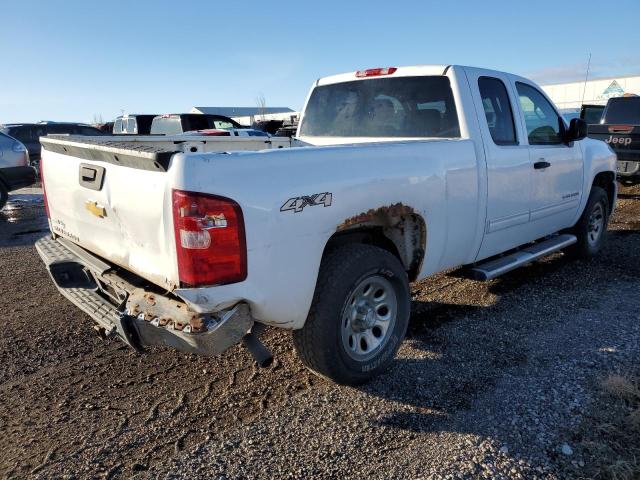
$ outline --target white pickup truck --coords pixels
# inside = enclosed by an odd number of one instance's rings
[[[568,127],[544,92],[528,79],[505,73],[469,67],[444,65],[372,69],[318,79],[310,91],[298,131],[299,148],[223,153],[192,153],[183,149],[141,147],[122,138],[117,148],[99,144],[106,139],[43,138],[43,181],[52,236],[39,241],[36,246],[60,292],[92,317],[101,336],[117,335],[136,350],[148,345],[167,345],[185,351],[214,356],[242,339],[261,364],[269,359],[253,328],[262,324],[293,330],[293,343],[305,365],[318,374],[344,384],[361,384],[389,366],[406,332],[410,314],[410,282],[463,265],[480,280],[488,280],[557,250],[588,258],[599,251],[616,198],[616,157],[606,143],[586,138],[586,124],[574,119]]]

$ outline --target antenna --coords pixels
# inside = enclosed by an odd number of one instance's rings
[[[588,62],[585,79],[581,104],[584,105],[584,99],[586,92],[586,86],[587,84],[590,67],[591,58],[592,54],[590,52],[589,55]]]

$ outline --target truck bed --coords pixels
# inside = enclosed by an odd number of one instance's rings
[[[237,137],[215,136],[193,136],[175,135],[171,136],[155,135],[124,135],[102,136],[56,135],[50,135],[41,138],[49,144],[56,144],[55,140],[125,150],[134,150],[138,152],[169,152],[173,153],[180,152],[186,153],[236,151],[246,151],[285,148],[291,147],[291,139],[287,137]]]

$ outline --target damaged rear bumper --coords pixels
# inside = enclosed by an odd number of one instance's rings
[[[165,345],[187,353],[211,356],[220,354],[243,339],[254,323],[248,305],[241,303],[226,311],[209,314],[202,314],[191,311],[186,304],[175,298],[155,291],[143,281],[125,277],[115,268],[64,238],[45,237],[36,242],[36,248],[60,293],[92,318],[97,324],[98,331],[105,336],[117,335],[132,348],[141,351],[145,346]]]

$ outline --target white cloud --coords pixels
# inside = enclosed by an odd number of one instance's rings
[[[583,81],[587,72],[587,61],[580,63],[574,63],[558,66],[551,66],[531,71],[525,73],[524,76],[531,79],[540,84],[569,83],[567,82]],[[640,75],[640,58],[625,58],[613,60],[597,61],[592,59],[589,71],[589,79],[607,78],[614,77],[634,75]]]

